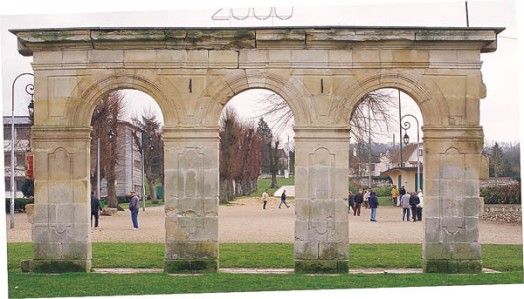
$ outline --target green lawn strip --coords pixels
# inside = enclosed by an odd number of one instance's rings
[[[523,271],[523,249],[521,245],[513,245],[491,244],[482,245],[482,258],[484,267],[490,268],[499,271]]]
[[[149,208],[153,207],[162,206],[164,205],[164,202],[161,200],[156,200],[156,201],[154,204],[152,200],[146,200],[146,209]],[[121,203],[117,204],[123,209],[127,211],[129,207],[129,203],[127,203],[123,202],[125,203]],[[143,206],[143,201],[140,201],[139,205],[141,210]]]
[[[252,197],[260,197],[265,190],[267,190],[268,194],[271,196],[278,188],[269,188],[271,184],[271,177],[267,178],[262,178],[258,180],[257,186],[257,190],[249,195]],[[283,186],[286,185],[294,185],[294,178],[295,177],[291,176],[289,178],[279,177],[277,177],[277,183],[279,188]]]
[[[287,243],[222,243],[220,247],[220,268],[294,268],[293,249],[293,244]],[[164,244],[160,243],[93,243],[92,253],[93,257],[92,262],[94,268],[163,268],[164,258]],[[417,244],[350,244],[349,249],[349,268],[421,268],[421,245]],[[486,244],[482,246],[484,267],[500,271],[521,271],[523,258],[521,245],[502,245]],[[20,264],[23,259],[31,259],[32,254],[31,243],[8,243],[8,271],[20,272]]]
[[[125,275],[107,274],[71,273],[53,275],[17,273],[12,272],[8,273],[9,289],[9,296],[13,298],[24,297],[93,296],[130,295],[185,293],[225,292],[242,291],[272,291],[361,288],[396,287],[431,286],[501,284],[523,283],[523,271],[492,274],[474,274],[464,275],[434,274],[404,274],[400,275],[392,274],[320,276],[290,275],[247,275],[217,273],[198,276],[172,276],[163,273],[155,274],[131,274]]]

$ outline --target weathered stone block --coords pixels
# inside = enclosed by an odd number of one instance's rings
[[[268,50],[254,49],[241,49],[239,52],[239,68],[258,67],[266,67],[269,63],[268,54]]]
[[[466,197],[464,200],[464,216],[466,217],[470,216],[471,217],[479,217],[480,211],[480,202],[479,204],[480,199],[477,197]]]
[[[305,240],[307,241],[299,241],[295,240],[294,247],[294,255],[296,261],[298,259],[303,260],[316,260],[318,259],[319,251],[319,247],[318,243],[308,239]]]
[[[156,61],[156,51],[152,50],[124,50],[124,63],[138,63],[136,62],[145,63],[150,63]]]
[[[225,50],[215,51],[211,50],[209,53],[209,68],[237,68],[238,66],[239,52],[230,50]]]
[[[124,51],[122,50],[89,50],[88,53],[88,58],[89,62],[94,63],[123,63],[124,61]]]
[[[440,241],[441,232],[440,219],[440,218],[431,217],[425,216],[424,220],[423,221],[425,222],[424,229],[424,234],[425,242],[432,243],[436,243]],[[425,212],[426,206],[424,206],[423,212]]]
[[[463,260],[459,261],[459,273],[480,273],[482,272],[483,264],[481,260],[477,260]]]
[[[479,243],[473,242],[471,242],[466,243],[457,243],[453,244],[453,249],[451,258],[453,259],[466,260],[480,260],[481,256],[481,246]]]
[[[343,265],[347,265],[347,261],[327,260],[299,260],[295,259],[295,273],[298,274],[311,274],[309,273],[315,274],[326,273],[332,274],[343,273],[347,273],[348,267]]]
[[[164,266],[164,271],[168,273],[185,273],[189,272],[193,273],[206,272],[216,272],[218,269],[218,260],[166,260]]]
[[[219,250],[218,246],[218,242],[209,241],[209,242],[172,241],[171,241],[166,241],[165,258],[167,260],[177,260],[181,259],[186,260],[217,259]]]
[[[436,259],[438,260],[423,260],[423,272],[426,273],[449,273],[448,266],[449,261],[447,260],[440,260]]]
[[[32,260],[22,261],[22,269],[26,272],[56,273],[75,272],[90,272],[91,268],[91,260],[37,260],[36,259]]]
[[[432,243],[427,242],[423,243],[423,257],[428,260],[441,260],[450,259],[451,257],[451,253],[449,249],[445,244],[439,243]]]

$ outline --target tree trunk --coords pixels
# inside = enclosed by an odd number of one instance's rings
[[[219,203],[224,204],[228,203],[227,188],[227,180],[225,180],[221,179],[219,185],[220,190],[219,193]]]
[[[228,202],[234,199],[235,195],[235,191],[234,180],[227,180],[227,198]]]
[[[154,180],[149,180],[148,178],[147,182],[148,184],[149,194],[151,198],[149,199],[154,200],[156,199],[156,193]]]
[[[271,182],[271,186],[269,187],[274,188],[278,188],[278,186],[276,176],[276,171],[272,171],[271,175],[272,177]]]
[[[114,176],[108,176],[107,180],[107,183],[108,207],[113,208],[118,208],[118,200],[116,194],[116,180]]]

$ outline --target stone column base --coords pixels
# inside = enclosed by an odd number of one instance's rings
[[[348,274],[348,260],[295,260],[295,274],[320,274],[324,273],[337,274]]]
[[[21,266],[22,272],[31,272],[54,273],[77,272],[91,272],[91,260],[36,260],[26,260],[22,261]]]
[[[423,271],[426,273],[478,273],[482,272],[482,260],[423,260]]]
[[[164,271],[168,273],[177,273],[198,272],[218,272],[218,260],[165,260]]]

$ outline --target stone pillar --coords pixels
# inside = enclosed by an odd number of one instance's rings
[[[296,211],[294,252],[296,273],[348,273],[348,231],[347,208],[343,200],[348,190],[348,128],[295,128],[295,140],[296,154],[295,169]]]
[[[199,128],[172,128],[164,128],[164,137],[165,213],[166,242],[165,255],[165,271],[170,273],[177,272],[190,272],[217,271],[218,267],[218,203],[219,181],[219,149],[218,128],[203,129]]]
[[[35,158],[34,170],[35,186],[35,202],[32,228],[33,260],[22,262],[22,271],[54,272],[90,271],[91,265],[90,206],[89,152],[90,148],[90,128],[44,127],[32,127],[32,145]]]
[[[424,127],[424,180],[424,223],[423,266],[424,272],[433,272],[456,273],[478,272],[482,271],[481,247],[478,241],[479,233],[479,220],[481,201],[479,194],[479,178],[481,163],[481,152],[483,141],[482,128],[478,127],[452,128]]]

